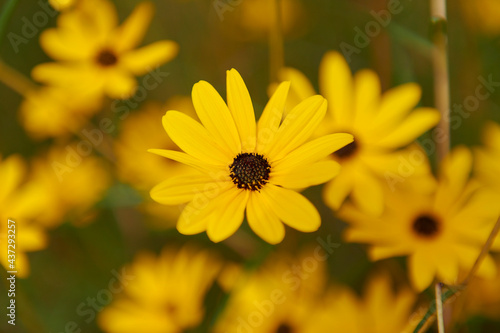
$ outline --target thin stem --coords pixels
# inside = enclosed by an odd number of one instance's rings
[[[25,96],[28,91],[37,89],[37,87],[32,81],[16,70],[6,64],[0,59],[0,82],[4,84],[8,87],[22,96]]]
[[[440,283],[436,283],[435,286],[435,291],[436,311],[437,316],[438,332],[441,333],[445,333],[444,326],[443,308],[442,295],[442,284]]]
[[[282,26],[282,15],[281,0],[273,0],[274,14],[275,19],[274,24],[270,30],[269,35],[270,64],[270,83],[278,82],[279,71],[283,68],[284,64],[284,52]]]
[[[433,51],[434,84],[435,104],[436,108],[441,112],[441,119],[438,125],[439,136],[444,138],[438,142],[438,159],[441,160],[448,154],[450,146],[450,128],[449,124],[450,110],[450,94],[449,79],[447,41],[447,29],[446,0],[431,0],[431,13],[432,21],[434,50]]]
[[[2,8],[0,12],[0,48],[1,50],[1,45],[3,41],[3,39],[5,35],[6,29],[11,17],[14,10],[17,4],[18,0],[7,0],[7,1]]]
[[[500,231],[500,218],[499,218],[496,223],[491,232],[488,238],[476,260],[472,268],[465,279],[462,283],[462,286],[466,286],[470,281],[471,279],[475,274],[483,260],[486,256],[490,250],[496,237]]]

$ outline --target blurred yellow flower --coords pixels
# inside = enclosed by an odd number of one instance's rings
[[[41,200],[45,203],[44,208],[38,215],[37,222],[46,227],[55,227],[61,224],[66,218],[70,218],[77,223],[84,223],[79,220],[85,215],[89,213],[93,206],[102,198],[110,183],[110,177],[105,163],[98,157],[80,154],[82,151],[77,143],[73,143],[64,147],[54,146],[47,152],[32,161],[32,171],[26,191],[33,202]]]
[[[168,40],[159,41],[139,49],[135,49],[143,38],[153,14],[154,10],[152,3],[148,2],[140,3],[122,25],[118,26],[118,20],[116,10],[111,2],[104,0],[87,0],[72,10],[62,13],[58,18],[58,27],[45,30],[42,34],[40,40],[41,46],[47,54],[58,62],[38,65],[32,70],[32,75],[35,80],[52,85],[70,88],[77,93],[96,95],[107,95],[112,98],[126,98],[133,94],[137,86],[135,76],[142,75],[173,58],[176,54],[178,47],[176,43]]]
[[[165,248],[158,258],[149,253],[139,253],[133,263],[126,267],[127,274],[134,278],[124,287],[124,291],[115,298],[112,303],[101,312],[98,317],[98,323],[102,330],[111,333],[134,333],[138,332],[159,333],[173,333],[182,332],[186,329],[196,327],[202,322],[205,313],[203,303],[205,294],[212,285],[220,269],[222,263],[215,255],[205,250],[196,249],[190,246],[185,246],[178,250],[171,248]]]
[[[123,181],[130,184],[147,197],[143,207],[147,213],[162,217],[162,225],[154,225],[158,227],[171,227],[173,223],[165,223],[165,220],[171,221],[175,224],[181,211],[181,207],[158,205],[153,202],[149,195],[149,189],[165,179],[166,175],[172,177],[190,174],[199,173],[191,167],[157,156],[146,151],[152,146],[173,150],[180,150],[165,133],[160,121],[166,110],[173,109],[186,110],[188,114],[195,116],[194,108],[189,97],[179,96],[170,99],[164,106],[151,102],[147,104],[137,112],[131,114],[121,123],[120,134],[114,143],[114,147],[117,160],[116,165],[119,177]]]
[[[7,271],[17,271],[16,277],[23,278],[28,276],[30,272],[30,268],[27,253],[40,250],[46,247],[47,243],[47,238],[44,229],[40,226],[33,222],[36,218],[43,204],[43,200],[32,203],[25,194],[26,164],[20,156],[16,155],[12,155],[7,158],[2,160],[0,155],[0,182],[2,185],[0,188],[0,207],[2,207],[0,214],[0,240],[3,248],[0,252],[0,263],[4,266]],[[10,262],[7,260],[14,258],[8,257],[7,246],[7,241],[12,233],[8,233],[7,224],[9,218],[15,221],[15,246],[13,250],[15,251],[15,261]],[[14,269],[9,268],[11,264],[14,265]]]
[[[381,95],[379,78],[372,70],[361,70],[352,77],[350,70],[344,58],[338,52],[329,52],[324,57],[320,66],[320,89],[323,96],[328,100],[329,108],[320,133],[346,132],[354,135],[354,141],[329,157],[338,162],[342,167],[338,176],[324,187],[324,201],[333,209],[338,210],[348,195],[363,210],[375,215],[381,214],[384,206],[384,188],[387,182],[387,175],[399,175],[403,160],[409,160],[414,153],[424,157],[418,149],[397,150],[413,142],[416,138],[438,123],[440,117],[438,110],[423,107],[413,110],[420,98],[422,92],[417,84],[409,83],[392,89]],[[302,99],[315,93],[310,81],[300,72],[294,69],[284,69],[280,75],[282,80],[291,81],[291,97]],[[414,166],[413,176],[425,176],[430,172],[426,163],[418,163]]]
[[[387,208],[380,217],[375,217],[361,211],[350,203],[346,203],[339,212],[339,216],[351,225],[345,232],[345,239],[352,242],[361,242],[370,244],[369,257],[374,260],[397,256],[408,256],[409,275],[413,286],[420,291],[429,286],[435,277],[442,282],[452,285],[459,283],[459,268],[467,272],[472,267],[498,216],[499,210],[495,196],[487,189],[469,177],[472,165],[472,155],[466,147],[457,147],[442,162],[437,186],[432,196],[413,191],[400,191],[388,193]],[[489,255],[480,267],[478,273],[483,276],[491,276],[495,274],[495,264]]]
[[[331,179],[338,172],[339,166],[335,161],[319,161],[352,141],[352,136],[348,134],[331,134],[306,143],[318,127],[326,112],[326,101],[320,96],[311,97],[292,109],[282,123],[281,120],[289,84],[283,82],[271,98],[257,124],[251,99],[243,80],[237,71],[233,69],[227,72],[227,105],[217,92],[208,82],[202,81],[194,85],[192,95],[194,106],[201,124],[179,111],[168,111],[163,118],[163,124],[168,135],[186,153],[170,150],[153,149],[149,151],[191,166],[199,170],[200,174],[196,176],[180,176],[167,179],[151,190],[153,200],[166,205],[177,205],[188,202],[177,223],[177,229],[184,234],[196,234],[206,230],[210,239],[217,243],[232,235],[240,226],[243,220],[245,209],[249,225],[254,232],[269,243],[278,243],[284,238],[285,230],[283,223],[303,232],[317,231],[321,223],[318,211],[305,197],[293,190],[320,184]]]
[[[361,297],[357,296],[353,291],[344,286],[332,286],[325,297],[324,304],[313,320],[329,328],[328,332],[371,333],[391,333],[412,332],[419,322],[410,320],[416,301],[416,294],[407,287],[401,287],[396,293],[393,289],[390,277],[387,273],[378,273],[369,278]],[[324,332],[317,330],[313,332]]]
[[[500,2],[497,0],[477,0],[473,1],[467,0],[461,0],[460,2],[463,10],[463,14],[469,26],[483,33],[487,34],[496,35],[500,33]]]
[[[329,328],[329,323],[317,321],[317,313],[322,311],[324,304],[322,300],[326,282],[325,253],[305,250],[296,257],[282,253],[277,253],[270,256],[263,265],[253,272],[243,272],[234,285],[227,303],[215,326],[214,333],[237,332],[290,333],[307,333],[332,332]]]
[[[50,5],[55,9],[59,11],[63,11],[68,9],[75,5],[75,4],[79,2],[78,0],[49,0]]]
[[[94,114],[102,106],[98,99],[87,96],[79,95],[74,95],[64,89],[49,87],[45,87],[38,90],[28,92],[20,108],[19,118],[26,131],[33,137],[39,139],[50,137],[61,137],[70,135],[80,130],[93,113]]]

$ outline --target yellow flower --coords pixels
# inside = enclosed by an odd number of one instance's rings
[[[399,191],[389,193],[386,211],[379,217],[374,217],[361,211],[347,202],[339,212],[339,216],[350,224],[345,234],[347,241],[368,243],[370,259],[375,260],[397,256],[408,256],[408,262],[410,278],[415,288],[420,291],[430,285],[434,278],[451,285],[459,283],[459,268],[467,272],[472,267],[498,216],[499,210],[495,197],[491,192],[469,177],[472,165],[472,155],[466,147],[458,147],[451,152],[442,163],[437,187],[433,193],[429,195],[414,191]],[[477,272],[485,276],[491,276],[495,271],[493,260],[488,256]]]
[[[198,326],[204,318],[204,308],[203,303],[205,294],[212,284],[221,267],[221,261],[211,253],[186,246],[177,251],[171,248],[165,248],[158,258],[148,252],[139,254],[131,265],[127,266],[125,272],[133,278],[128,284],[123,286],[124,292],[117,295],[113,302],[98,315],[98,324],[105,332],[114,333],[142,332],[155,333],[176,333]]]
[[[82,151],[83,145],[74,143],[64,147],[54,146],[46,153],[34,159],[32,163],[32,171],[26,191],[32,202],[41,201],[45,202],[44,208],[37,217],[37,223],[49,228],[59,226],[66,218],[71,216],[76,223],[83,223],[80,219],[84,215],[89,213],[92,208],[103,196],[110,183],[110,177],[105,164],[100,158],[93,156],[88,156],[89,150]],[[85,149],[90,149],[87,145]]]
[[[291,332],[304,333],[333,332],[328,328],[330,323],[316,321],[316,314],[324,308],[322,300],[326,282],[326,276],[325,253],[310,251],[306,250],[296,257],[282,253],[272,254],[257,271],[241,274],[234,285],[227,303],[215,326],[214,333],[236,332],[283,333]]]
[[[342,165],[339,175],[324,187],[324,199],[328,206],[336,210],[341,206],[347,196],[365,211],[375,215],[381,214],[384,204],[384,188],[387,182],[387,175],[399,175],[402,161],[411,159],[412,154],[420,153],[414,149],[398,150],[408,145],[423,133],[438,123],[440,115],[436,109],[422,107],[413,110],[421,96],[420,87],[413,83],[405,84],[381,94],[379,78],[372,70],[361,70],[352,77],[350,70],[344,58],[338,52],[329,52],[324,57],[320,66],[320,89],[322,94],[329,102],[328,112],[321,130],[323,133],[346,132],[354,135],[354,141],[330,157]],[[291,81],[292,98],[303,98],[315,94],[311,84],[303,74],[294,69],[285,69],[281,75],[281,79]],[[417,163],[414,167],[413,176],[424,176],[430,173],[426,163]]]
[[[55,9],[59,11],[63,11],[73,7],[73,6],[80,1],[77,0],[49,0],[50,5]]]
[[[419,321],[410,321],[416,298],[415,293],[407,287],[401,287],[396,293],[393,289],[390,277],[387,273],[378,273],[369,278],[361,297],[357,296],[352,290],[344,286],[332,286],[325,297],[324,304],[317,314],[311,320],[324,327],[329,327],[329,332],[369,333],[391,333],[412,332]],[[314,332],[323,332],[319,329]]]
[[[496,34],[500,33],[500,3],[496,0],[479,0],[473,1],[465,0],[461,0],[462,9],[465,20],[469,25],[471,27],[486,34],[496,35]]]
[[[107,95],[112,98],[125,98],[133,94],[137,86],[134,76],[142,75],[174,57],[178,48],[177,44],[171,41],[163,40],[138,49],[134,49],[143,38],[154,11],[152,3],[147,2],[141,3],[121,26],[117,26],[117,13],[112,3],[105,0],[87,0],[74,9],[60,14],[57,28],[47,29],[42,33],[40,41],[42,47],[48,55],[60,62],[42,64],[35,67],[32,73],[33,78],[45,83],[62,87],[68,87],[79,93],[88,93],[92,95]]]
[[[191,166],[201,171],[198,176],[174,177],[166,180],[152,189],[151,196],[157,202],[168,205],[177,205],[187,203],[177,223],[177,230],[184,234],[194,234],[206,231],[212,241],[219,242],[233,234],[240,226],[243,220],[245,209],[248,222],[254,232],[269,243],[279,243],[284,237],[285,231],[283,223],[303,232],[313,232],[321,225],[318,211],[305,197],[293,190],[320,184],[331,179],[338,172],[339,166],[335,161],[321,161],[329,154],[351,142],[352,136],[348,134],[331,134],[306,143],[318,127],[326,112],[326,101],[320,96],[314,96],[304,101],[292,110],[281,123],[282,115],[289,83],[281,84],[265,108],[257,125],[249,93],[239,73],[234,69],[227,72],[227,105],[217,92],[208,82],[202,81],[194,85],[192,95],[194,106],[202,125],[179,111],[168,111],[163,118],[163,124],[168,135],[185,153],[176,151],[155,149],[150,151]]]
[[[42,139],[48,137],[58,137],[70,135],[81,129],[90,116],[101,107],[98,99],[87,96],[77,95],[73,95],[69,92],[59,88],[46,87],[35,91],[28,92],[20,108],[20,121],[31,136],[38,139]]]
[[[484,147],[474,149],[475,159],[475,171],[479,178],[484,184],[489,186],[500,195],[500,173],[498,172],[500,169],[500,125],[493,122],[488,122],[483,131],[482,142]]]
[[[115,152],[117,160],[116,165],[119,177],[123,181],[130,184],[148,198],[142,207],[148,213],[152,215],[162,217],[161,222],[155,223],[154,227],[171,227],[173,223],[165,223],[165,220],[171,221],[175,224],[181,211],[179,207],[158,205],[152,201],[149,195],[149,190],[156,184],[165,179],[165,175],[176,176],[199,173],[191,167],[148,153],[147,149],[153,146],[174,150],[180,150],[165,133],[160,121],[166,110],[171,109],[189,110],[189,114],[195,115],[191,100],[186,96],[171,98],[164,106],[154,103],[147,104],[137,112],[130,115],[121,123],[120,134],[114,144]]]
[[[46,247],[47,243],[47,238],[44,230],[38,225],[32,222],[37,218],[39,212],[43,205],[43,198],[37,202],[31,202],[26,194],[24,182],[25,180],[26,166],[22,158],[16,155],[13,155],[2,161],[0,156],[0,182],[2,185],[0,188],[0,207],[2,207],[0,214],[0,238],[2,246],[0,253],[0,263],[4,266],[7,271],[17,271],[16,276],[22,278],[26,277],[30,274],[30,269],[27,252],[37,251]],[[7,247],[8,239],[14,239],[15,261],[8,262],[14,258],[8,256]],[[7,225],[8,219],[15,221],[15,234],[8,232]],[[15,237],[10,237],[7,235],[15,235]]]

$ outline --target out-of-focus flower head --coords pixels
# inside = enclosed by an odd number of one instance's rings
[[[223,22],[222,27],[225,32],[237,39],[244,40],[266,40],[269,36],[270,31],[276,27],[275,1],[263,0],[249,0],[241,1],[237,5],[233,5],[230,1],[220,0],[214,2],[214,7],[219,19]],[[281,29],[284,36],[292,36],[300,34],[304,31],[306,18],[304,14],[305,10],[300,1],[296,0],[284,0],[280,2],[281,12]]]
[[[203,303],[206,292],[212,285],[222,265],[221,260],[215,255],[206,250],[197,249],[191,246],[185,246],[177,250],[170,247],[165,248],[158,257],[150,253],[139,253],[133,263],[125,267],[125,272],[131,277],[131,281],[123,286],[124,291],[117,296],[110,305],[103,310],[98,317],[98,324],[105,332],[112,333],[138,332],[161,333],[177,333],[197,326],[202,322],[205,311]]]
[[[354,141],[329,157],[341,165],[340,174],[327,184],[324,189],[324,201],[333,209],[338,210],[347,196],[363,210],[374,215],[381,215],[384,205],[384,190],[388,181],[394,183],[403,182],[396,177],[401,178],[401,168],[416,156],[423,161],[410,165],[413,170],[410,175],[425,180],[430,172],[426,156],[417,148],[403,149],[426,131],[438,123],[440,116],[437,110],[425,107],[414,109],[420,99],[421,93],[419,86],[413,83],[405,84],[381,94],[380,82],[376,74],[370,70],[361,70],[353,76],[345,59],[337,52],[329,52],[324,56],[320,66],[320,91],[328,102],[328,111],[319,134],[345,132],[354,135]],[[296,69],[283,69],[279,79],[291,82],[291,98],[303,98],[315,94],[313,87],[307,78]],[[424,182],[411,182],[412,184],[419,183],[422,191],[428,191],[431,184]],[[289,100],[293,105],[297,101]]]
[[[391,333],[412,332],[419,322],[410,320],[417,296],[410,288],[402,286],[395,292],[390,276],[386,273],[377,273],[368,279],[361,297],[357,295],[348,287],[336,285],[331,287],[325,297],[324,304],[314,318],[318,329],[322,326],[329,327],[329,331],[334,332],[369,333]],[[323,332],[320,329],[312,332]]]
[[[464,16],[470,27],[482,33],[490,35],[498,35],[500,32],[500,2],[496,0],[477,0],[473,1],[467,0],[461,0],[460,3],[462,6]]]
[[[146,212],[162,218],[163,224],[154,226],[160,227],[171,226],[178,218],[181,211],[180,207],[159,205],[153,203],[149,195],[149,190],[167,177],[173,177],[190,174],[198,174],[199,172],[186,165],[162,158],[147,151],[151,146],[174,150],[180,150],[167,135],[161,123],[161,119],[166,110],[176,109],[185,110],[187,114],[196,117],[192,103],[189,97],[179,96],[172,98],[163,106],[158,103],[152,103],[147,104],[137,112],[130,115],[122,122],[120,134],[114,144],[117,159],[116,164],[119,177],[123,181],[130,184],[142,193],[147,191],[146,200],[143,206]],[[173,223],[164,223],[165,219]]]
[[[329,331],[328,326],[316,322],[316,315],[323,306],[322,299],[327,279],[325,262],[327,255],[322,251],[312,251],[308,250],[303,251],[296,257],[283,253],[277,253],[270,256],[263,265],[255,271],[241,273],[238,279],[234,282],[228,302],[215,327],[214,333],[251,331],[260,332],[304,332],[308,333]]]
[[[1,206],[0,217],[2,221],[0,228],[0,237],[1,243],[4,248],[0,253],[0,263],[4,266],[7,271],[17,271],[16,276],[20,278],[28,277],[30,270],[29,262],[27,252],[37,251],[46,247],[47,243],[47,238],[44,229],[35,222],[44,204],[43,198],[37,202],[32,202],[26,192],[26,164],[20,156],[16,155],[12,155],[7,158],[2,160],[0,155],[0,208]],[[9,239],[14,239],[14,245],[12,249],[15,253],[14,258],[9,256],[7,246]],[[12,230],[7,228],[9,218],[14,221]]]
[[[51,87],[45,87],[38,90],[28,92],[20,108],[19,118],[28,133],[34,138],[41,139],[48,137],[62,137],[70,135],[78,131],[93,113],[100,109],[101,104],[97,98],[77,94],[73,95],[64,89]]]
[[[459,270],[467,271],[471,269],[497,218],[499,213],[496,197],[492,192],[473,179],[469,179],[472,165],[472,153],[465,147],[461,146],[454,149],[441,163],[437,187],[431,195],[416,191],[398,191],[387,195],[387,207],[382,215],[378,217],[365,213],[350,203],[346,203],[339,212],[339,216],[350,224],[345,234],[346,241],[369,243],[369,255],[372,260],[398,256],[407,256],[410,279],[414,287],[420,291],[429,286],[435,278],[442,282],[451,285],[459,283]],[[491,256],[487,256],[478,270],[479,275],[489,277],[495,275],[495,265]]]
[[[154,12],[153,4],[149,2],[140,3],[122,25],[118,26],[118,20],[116,10],[112,3],[106,0],[86,0],[73,9],[59,15],[57,28],[46,29],[41,35],[40,42],[42,47],[47,54],[59,62],[42,64],[35,67],[32,72],[33,78],[46,84],[69,88],[76,93],[95,95],[106,95],[112,98],[127,98],[133,94],[137,86],[135,76],[142,75],[173,58],[177,54],[178,47],[175,42],[166,40],[159,41],[135,50],[144,37]]]
[[[255,233],[268,242],[273,244],[281,242],[285,234],[284,223],[302,232],[316,231],[321,224],[320,215],[312,203],[295,190],[323,183],[337,175],[339,164],[333,161],[321,161],[327,156],[352,141],[352,136],[344,133],[331,134],[309,141],[326,113],[326,101],[320,96],[313,96],[303,101],[289,112],[285,120],[281,122],[289,83],[281,84],[269,101],[257,124],[250,95],[239,73],[233,69],[227,72],[227,104],[213,87],[207,81],[200,81],[194,85],[192,93],[193,104],[201,124],[190,117],[178,111],[168,111],[163,118],[163,125],[168,135],[184,152],[156,149],[149,151],[193,167],[200,171],[200,175],[172,177],[159,184],[151,190],[151,197],[157,202],[167,205],[187,204],[180,216],[177,225],[178,231],[184,234],[195,234],[205,231],[212,241],[219,242],[234,234],[243,222],[245,210],[249,225]]]
[[[77,3],[85,1],[86,0],[48,0],[51,6],[55,9],[59,11],[62,11],[67,10],[73,7]]]
[[[89,213],[94,205],[102,198],[110,183],[110,177],[105,162],[100,158],[89,154],[89,150],[83,150],[81,142],[69,144],[63,147],[54,146],[46,153],[33,160],[31,175],[27,186],[31,197],[33,201],[42,199],[45,203],[45,207],[38,217],[38,222],[47,227],[54,227],[64,222],[65,218],[71,218],[77,222],[85,215]],[[90,149],[88,144],[85,149]]]

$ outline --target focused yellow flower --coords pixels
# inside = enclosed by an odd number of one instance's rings
[[[436,109],[423,107],[413,110],[420,98],[422,92],[417,84],[409,83],[392,89],[381,95],[379,78],[372,70],[361,70],[352,77],[350,70],[344,58],[338,52],[329,52],[324,57],[320,66],[320,91],[329,103],[328,112],[320,133],[346,132],[354,135],[354,141],[330,156],[342,166],[339,175],[324,187],[324,199],[328,206],[335,210],[339,209],[347,196],[363,210],[375,215],[381,214],[384,206],[384,190],[391,175],[399,176],[402,165],[416,154],[421,158],[425,157],[419,150],[411,149],[401,150],[439,122],[440,115]],[[308,79],[296,69],[285,69],[281,74],[281,79],[291,81],[291,97],[301,99],[314,94],[314,90]],[[427,162],[413,165],[412,176],[427,176],[429,172]]]
[[[46,247],[47,241],[45,230],[34,222],[43,206],[44,202],[42,197],[38,202],[32,202],[25,192],[26,169],[26,165],[20,156],[14,155],[2,160],[0,156],[0,182],[2,185],[0,188],[0,217],[2,222],[0,228],[0,238],[2,246],[0,253],[0,262],[7,271],[17,271],[16,276],[20,278],[28,277],[30,269],[27,253],[40,250]],[[14,240],[13,247],[9,249],[15,252],[14,258],[9,256],[7,245],[9,239]],[[10,224],[15,226],[10,229],[6,228],[9,218],[15,222]]]
[[[194,234],[206,231],[212,241],[219,242],[233,234],[240,227],[246,210],[247,221],[254,232],[269,243],[278,243],[284,238],[285,230],[283,223],[303,232],[317,231],[321,223],[318,211],[305,197],[293,190],[323,183],[331,179],[338,172],[339,164],[333,161],[322,161],[325,157],[352,141],[352,135],[339,133],[326,136],[307,142],[318,127],[326,112],[326,101],[320,96],[311,97],[299,104],[281,121],[289,83],[281,84],[265,108],[257,124],[249,93],[239,73],[234,69],[227,72],[227,105],[217,92],[208,82],[202,81],[194,85],[192,95],[194,106],[201,124],[179,111],[168,111],[163,118],[163,124],[168,135],[184,152],[155,149],[149,151],[191,166],[199,170],[200,174],[196,176],[181,176],[168,179],[152,189],[151,196],[157,202],[168,205],[177,205],[187,203],[177,223],[177,230],[184,234]]]
[[[21,122],[28,133],[34,138],[41,139],[48,137],[60,137],[70,135],[80,130],[93,113],[94,114],[102,106],[98,99],[87,96],[79,95],[73,95],[69,92],[59,88],[47,87],[34,91],[29,91],[20,107],[19,117]]]
[[[163,106],[156,103],[148,103],[137,112],[131,114],[121,122],[120,134],[114,144],[115,152],[117,160],[116,165],[119,177],[123,181],[131,185],[144,195],[146,202],[141,207],[148,213],[162,218],[154,227],[172,227],[178,219],[181,209],[175,206],[158,205],[149,197],[149,191],[152,187],[165,179],[165,175],[176,176],[199,173],[189,166],[148,153],[147,149],[154,146],[172,150],[180,150],[165,133],[160,121],[166,110],[173,109],[186,110],[190,114],[195,116],[194,108],[189,97],[180,96],[172,98]],[[164,223],[167,219],[170,223]]]
[[[413,285],[417,290],[421,291],[431,284],[434,278],[451,285],[459,283],[459,268],[467,272],[472,267],[498,216],[499,212],[496,197],[487,189],[469,177],[472,165],[472,155],[466,147],[457,147],[442,161],[437,187],[430,196],[417,191],[400,191],[388,194],[387,207],[381,216],[377,217],[364,213],[351,204],[347,202],[339,212],[339,216],[350,224],[345,234],[346,241],[369,243],[369,255],[372,260],[398,256],[408,256],[409,275]],[[483,276],[492,276],[495,272],[495,264],[489,255],[480,267],[478,273]]]
[[[393,333],[412,332],[419,322],[410,320],[416,300],[416,295],[409,287],[402,287],[395,293],[389,275],[385,273],[378,273],[369,278],[361,297],[357,296],[353,291],[344,286],[332,286],[325,297],[324,304],[313,320],[323,326],[329,328],[328,332],[371,333]],[[317,330],[313,332],[323,332]]]
[[[112,98],[126,98],[133,94],[137,86],[135,76],[140,76],[171,59],[176,55],[178,47],[175,42],[165,40],[159,41],[139,49],[135,49],[144,36],[154,11],[153,6],[150,2],[145,2],[138,5],[133,12],[121,26],[117,26],[117,13],[112,3],[106,0],[88,0],[73,9],[59,15],[57,28],[48,29],[43,32],[40,39],[41,46],[47,54],[59,62],[40,64],[32,70],[33,79],[52,85],[70,88],[77,93],[82,93],[92,95],[107,95]]]
[[[98,323],[103,331],[111,333],[133,333],[137,332],[160,333],[177,333],[198,326],[204,318],[204,296],[213,283],[221,267],[221,262],[214,254],[188,246],[176,250],[172,248],[165,248],[158,258],[149,253],[142,253],[137,256],[133,263],[126,267],[125,272],[132,277],[129,283],[123,286],[124,291],[117,296],[110,305],[101,312],[98,317]]]

